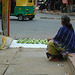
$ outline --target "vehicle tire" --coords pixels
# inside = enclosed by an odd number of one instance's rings
[[[24,20],[24,19],[23,15],[18,15],[18,20],[20,21]]]
[[[32,17],[30,18],[28,19],[31,20],[34,18]]]

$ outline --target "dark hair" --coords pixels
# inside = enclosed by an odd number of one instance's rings
[[[61,18],[62,21],[65,26],[70,29],[74,31],[72,24],[70,22],[70,17],[66,16],[68,15],[63,15]]]

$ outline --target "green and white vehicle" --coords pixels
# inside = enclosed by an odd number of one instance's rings
[[[22,21],[20,20],[24,20],[24,18],[29,18],[27,19],[31,20],[35,17],[35,13],[34,0],[11,0],[11,9],[10,16],[14,16],[18,17],[18,20]],[[2,10],[1,12],[2,8],[2,4],[1,0],[0,1],[0,9],[1,7],[0,11],[0,15],[2,15]]]

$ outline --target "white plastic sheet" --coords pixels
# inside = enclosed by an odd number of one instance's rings
[[[17,43],[17,40],[13,40],[10,46],[10,48],[16,48],[20,47],[29,48],[46,48],[47,46],[48,45],[42,44],[28,44],[24,43],[26,44]]]

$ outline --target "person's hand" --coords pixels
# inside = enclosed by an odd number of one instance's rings
[[[47,38],[48,42],[53,39],[49,38],[48,39]]]

